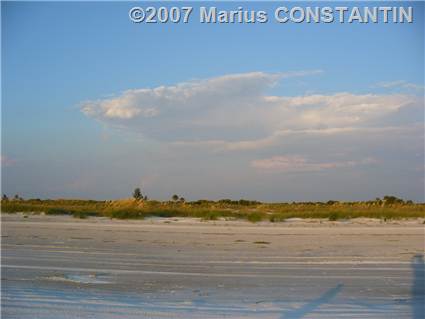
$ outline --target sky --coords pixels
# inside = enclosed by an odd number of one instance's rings
[[[78,198],[109,199],[129,197],[136,186],[149,198],[168,199],[175,193],[190,200],[200,199],[241,198],[275,202],[290,201],[365,200],[391,195],[424,202],[424,2],[396,3],[414,7],[414,23],[362,24],[356,23],[280,24],[273,21],[263,24],[200,24],[195,14],[189,24],[137,24],[130,21],[127,13],[134,5],[149,6],[149,2],[2,2],[2,145],[1,150],[2,192],[10,196],[18,194],[26,198]],[[230,10],[241,6],[246,9],[272,11],[282,3],[195,2],[166,2],[166,6],[211,6]],[[345,6],[388,5],[384,2],[344,3]],[[322,2],[285,5],[322,6],[337,4]]]

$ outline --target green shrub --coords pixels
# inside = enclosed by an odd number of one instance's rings
[[[283,222],[287,219],[284,216],[280,215],[279,215],[274,214],[269,216],[269,221],[273,223],[276,222]]]
[[[48,208],[45,213],[48,215],[72,215],[75,213],[71,210],[62,208]]]
[[[335,221],[341,218],[338,212],[334,212],[330,213],[330,214],[328,218],[331,221]]]
[[[247,216],[247,220],[254,223],[259,222],[263,220],[263,214],[256,212],[252,213],[249,213]]]
[[[140,211],[134,210],[130,210],[122,209],[120,210],[114,210],[107,213],[108,216],[112,218],[121,219],[144,219],[145,216]]]
[[[214,211],[208,211],[210,212],[206,212],[204,216],[201,218],[204,220],[218,220],[220,216],[218,212]]]

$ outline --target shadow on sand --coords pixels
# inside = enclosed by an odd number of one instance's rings
[[[412,319],[425,319],[425,266],[424,257],[421,253],[412,258],[412,262],[411,264],[413,275],[413,281],[411,291],[411,297],[410,302],[412,310]],[[279,319],[300,319],[318,309],[321,305],[329,303],[341,290],[343,288],[343,284],[339,284],[335,287],[330,289],[320,296],[320,297],[309,302],[300,308],[291,310],[284,313]],[[365,304],[366,308],[373,308],[373,305]]]
[[[412,309],[413,319],[425,319],[425,278],[424,273],[425,269],[424,260],[424,256],[420,254],[415,256],[414,256],[412,260],[413,280],[411,295],[411,303]]]
[[[302,307],[297,309],[291,310],[284,313],[280,318],[283,319],[299,319],[310,313],[311,313],[321,306],[321,305],[326,304],[338,294],[343,288],[343,284],[339,284],[335,287],[330,289],[323,294],[318,298],[311,301]]]

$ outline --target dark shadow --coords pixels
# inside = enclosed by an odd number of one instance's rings
[[[425,273],[424,256],[422,255],[417,255],[412,258],[413,280],[411,295],[411,300],[413,319],[425,319],[425,280],[424,271]]]
[[[302,318],[306,315],[314,311],[322,305],[326,304],[338,294],[343,288],[343,284],[339,284],[335,287],[330,289],[323,294],[318,298],[311,301],[302,307],[297,309],[286,311],[281,317],[281,319],[297,319]]]

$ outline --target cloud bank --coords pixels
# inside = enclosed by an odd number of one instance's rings
[[[313,75],[321,72],[316,70],[285,73],[271,73],[257,72],[228,75],[206,79],[180,83],[175,85],[129,90],[113,98],[82,102],[81,109],[85,115],[116,126],[136,130],[148,138],[177,143],[203,143],[209,145],[228,143],[227,148],[231,149],[260,147],[271,144],[273,140],[292,133],[303,132],[331,133],[343,130],[385,126],[382,120],[410,105],[418,104],[418,97],[402,94],[357,94],[342,92],[326,95],[320,94],[297,96],[269,96],[267,92],[280,81],[287,81],[292,77]]]
[[[320,70],[283,73],[273,73],[257,72],[229,75],[180,83],[172,86],[128,90],[114,97],[81,103],[81,110],[85,115],[110,125],[135,131],[147,138],[172,148],[173,152],[183,152],[188,157],[200,153],[235,152],[247,168],[256,171],[281,173],[327,171],[340,168],[361,168],[382,162],[382,157],[396,145],[414,149],[416,153],[422,147],[417,145],[423,135],[423,121],[417,116],[423,113],[423,99],[415,95],[403,94],[357,94],[349,92],[340,92],[329,94],[310,94],[294,96],[274,95],[268,93],[279,83],[279,90],[285,90],[285,84],[294,78],[321,74]],[[345,149],[344,157],[334,156],[326,152],[338,152]]]

